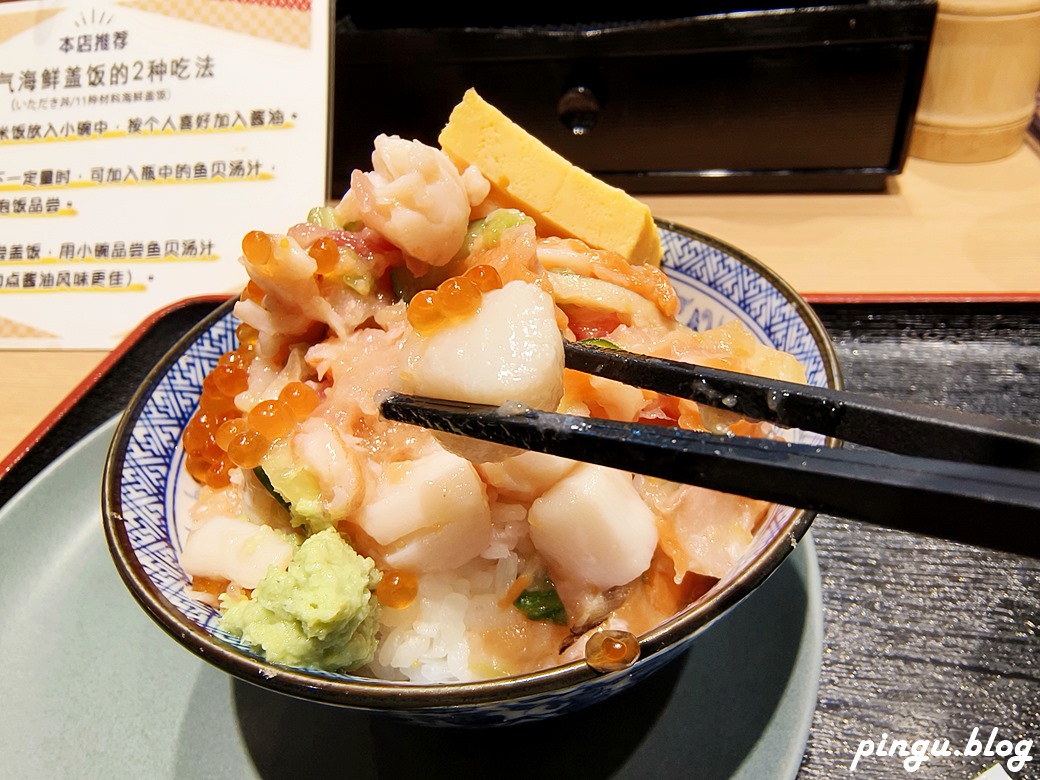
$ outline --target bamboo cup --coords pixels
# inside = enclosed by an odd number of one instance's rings
[[[1035,111],[1040,74],[1040,0],[939,0],[937,16],[909,152],[914,157],[947,162],[984,162],[1008,156],[1019,148]]]

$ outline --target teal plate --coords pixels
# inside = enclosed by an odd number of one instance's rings
[[[319,776],[380,777],[629,777],[792,778],[797,775],[815,708],[822,653],[822,606],[815,547],[809,534],[770,578],[701,634],[691,648],[641,684],[602,703],[543,722],[465,730],[430,728],[290,697],[234,679],[167,637],[128,595],[108,553],[100,511],[101,472],[116,423],[113,419],[77,444],[31,481],[0,512],[0,737],[4,776],[22,778],[263,778]]]

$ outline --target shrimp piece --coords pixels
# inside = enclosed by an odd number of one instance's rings
[[[283,438],[273,442],[260,465],[275,492],[289,504],[293,527],[304,526],[308,532],[315,533],[334,525],[363,500],[365,488],[364,478],[356,451],[330,430],[321,430],[325,424],[321,419],[308,420],[308,429],[298,432],[290,438]]]
[[[451,260],[462,246],[468,229],[471,207],[479,203],[487,196],[491,185],[478,173],[467,171],[461,174],[443,151],[420,143],[382,134],[375,139],[375,149],[372,156],[373,170],[369,174],[355,170],[351,177],[351,188],[337,214],[341,219],[356,214],[365,225],[377,231],[409,255],[431,266],[441,266]]]
[[[267,329],[281,332],[300,333],[312,322],[321,317],[315,316],[317,312],[326,312],[330,305],[321,298],[315,276],[316,262],[296,240],[284,235],[270,234],[265,237],[269,243],[269,252],[258,252],[254,258],[248,253],[240,259],[250,278],[263,291],[263,307],[271,321],[254,325],[262,330]],[[239,304],[253,303],[247,299]]]
[[[293,344],[316,341],[325,333],[326,325],[338,321],[333,305],[322,295],[316,275],[316,263],[296,240],[284,235],[264,234],[257,232],[256,243],[264,242],[263,249],[246,253],[241,261],[251,280],[261,290],[261,297],[246,295],[234,305],[235,316],[258,331],[258,354],[272,363],[284,365],[289,350]]]
[[[376,392],[390,385],[402,359],[405,337],[408,331],[403,303],[375,310],[372,320],[377,327],[360,328],[340,339],[328,339],[309,348],[306,354],[306,362],[320,379],[330,383],[327,393],[327,406],[334,409],[347,410],[359,408],[361,413],[371,418],[377,417],[379,412],[374,396]]]
[[[274,362],[284,362],[284,352],[290,345],[317,342],[325,335],[326,328],[341,339],[379,314],[388,304],[387,295],[373,289],[375,278],[389,266],[401,263],[400,251],[367,227],[356,232],[326,229],[315,225],[302,224],[291,228],[288,235],[263,234],[258,231],[247,236],[243,263],[257,292],[249,290],[235,306],[235,316],[259,331],[260,354],[272,358]],[[318,238],[331,239],[340,251],[340,259],[332,272],[319,273],[316,259],[310,255],[309,248]]]
[[[342,518],[354,512],[360,507],[365,495],[365,485],[357,446],[349,436],[345,436],[325,419],[313,417],[301,422],[292,439],[292,451],[297,462],[314,476],[318,485],[324,512],[329,518]]]
[[[235,397],[237,408],[246,413],[262,400],[275,399],[285,386],[293,382],[301,382],[312,379],[301,349],[294,349],[289,351],[283,365],[277,365],[261,357],[252,361],[248,368],[248,388]]]

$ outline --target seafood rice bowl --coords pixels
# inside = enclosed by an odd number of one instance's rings
[[[797,382],[836,383],[837,371],[829,340],[807,306],[776,276],[723,243],[677,226],[655,222],[644,205],[561,161],[470,90],[434,146],[389,135],[375,138],[371,171],[354,171],[350,188],[336,205],[317,207],[283,233],[252,230],[242,239],[243,291],[178,345],[143,385],[121,422],[106,466],[105,517],[109,544],[124,580],[148,613],[183,644],[232,674],[273,689],[333,704],[458,725],[543,717],[605,698],[657,668],[776,568],[812,520],[807,512],[625,471],[443,434],[382,417],[378,402],[389,391],[688,429],[711,435],[817,439],[687,401],[564,368],[563,342],[574,341]],[[520,175],[519,165],[547,176],[560,167],[560,181],[550,197]],[[580,196],[582,209],[561,206]]]

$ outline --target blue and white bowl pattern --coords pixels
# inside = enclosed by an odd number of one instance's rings
[[[141,390],[125,416],[113,446],[107,477],[111,505],[105,521],[122,527],[108,529],[115,559],[134,571],[121,571],[131,591],[149,590],[150,597],[138,599],[161,625],[199,654],[239,676],[291,693],[346,706],[379,709],[378,696],[371,700],[338,691],[336,685],[374,684],[366,678],[311,670],[288,670],[267,663],[239,640],[218,628],[218,612],[187,596],[188,578],[177,563],[188,521],[188,508],[198,489],[185,470],[181,436],[200,399],[203,380],[224,353],[235,348],[237,321],[226,306],[171,354]],[[681,300],[680,318],[701,331],[737,318],[745,322],[760,341],[796,355],[806,368],[809,383],[825,386],[836,381],[836,363],[825,333],[803,301],[777,277],[750,258],[712,237],[661,221],[665,269]],[[749,587],[761,580],[780,563],[790,545],[777,544],[777,537],[786,533],[794,544],[808,526],[811,516],[790,508],[775,505],[735,572],[717,585],[710,594],[723,594],[724,602],[704,611],[704,620],[690,627],[679,641],[667,641],[627,671],[606,675],[590,674],[584,664],[571,664],[581,672],[566,679],[566,666],[553,672],[561,681],[513,690],[498,680],[488,686],[509,692],[505,698],[473,693],[473,685],[435,687],[440,696],[414,706],[392,707],[394,715],[426,723],[484,725],[546,717],[602,700],[649,674],[686,647],[696,633],[745,594],[738,588],[727,588],[735,578],[747,575],[742,566],[772,548],[772,557]],[[434,687],[377,682],[382,691]],[[222,652],[206,652],[207,635],[224,644]],[[818,444],[822,439],[814,434],[796,434],[794,440]],[[453,690],[459,690],[462,705],[453,703]]]

